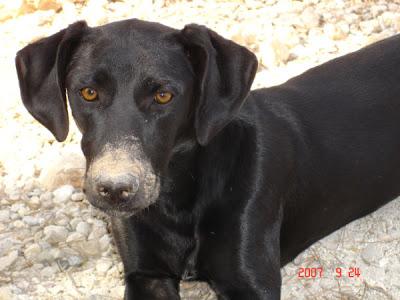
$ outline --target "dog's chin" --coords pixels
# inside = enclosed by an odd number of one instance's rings
[[[129,202],[125,203],[121,203],[114,205],[110,205],[101,201],[100,201],[95,197],[91,197],[87,194],[87,198],[90,204],[94,207],[111,217],[126,218],[127,218],[131,217],[139,213],[147,208],[148,206],[143,203],[140,205],[133,205],[133,204]]]
[[[110,217],[115,218],[129,218],[134,216],[142,210],[136,210],[126,211],[115,209],[100,209],[99,207],[100,210]]]

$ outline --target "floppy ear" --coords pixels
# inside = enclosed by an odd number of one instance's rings
[[[197,93],[199,96],[195,113],[195,128],[198,142],[202,145],[206,145],[223,127],[229,123],[242,105],[248,94],[256,72],[258,63],[255,55],[244,47],[222,37],[213,31],[203,26],[191,24],[186,26],[181,32],[181,36],[197,77],[198,83],[198,88]]]
[[[50,130],[58,141],[64,141],[67,137],[69,126],[66,100],[65,83],[65,72],[73,49],[78,45],[83,32],[87,27],[86,22],[82,21],[72,24],[67,28],[49,37],[40,40],[25,47],[18,52],[15,59],[22,100],[28,111],[43,125]]]

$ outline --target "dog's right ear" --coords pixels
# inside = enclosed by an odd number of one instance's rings
[[[53,134],[58,141],[64,141],[68,134],[69,125],[66,98],[65,83],[66,69],[73,51],[79,43],[84,31],[88,28],[85,21],[81,21],[73,24],[67,28],[49,37],[45,38],[33,43],[18,51],[15,61],[19,82],[22,100],[25,106],[32,116],[53,133]]]

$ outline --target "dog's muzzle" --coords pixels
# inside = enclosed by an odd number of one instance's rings
[[[89,202],[96,207],[113,216],[130,216],[154,203],[157,199],[159,194],[159,181],[150,163],[144,157],[135,145],[124,145],[114,146],[107,145],[98,156],[89,164],[85,181],[85,189]]]

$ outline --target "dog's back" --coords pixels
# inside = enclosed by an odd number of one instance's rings
[[[400,194],[400,34],[345,56],[338,58],[304,73],[277,87],[254,91],[248,104],[261,101],[261,105],[287,123],[295,137],[293,144],[297,153],[295,185],[291,194],[296,196],[286,199],[281,241],[283,265],[301,251],[320,238],[353,220],[369,213],[391,200]]]

